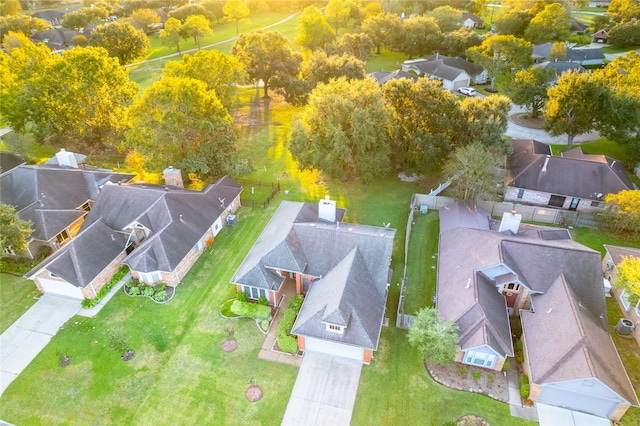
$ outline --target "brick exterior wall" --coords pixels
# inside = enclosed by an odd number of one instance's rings
[[[365,364],[370,364],[372,357],[372,350],[370,349],[364,349],[363,362]]]
[[[543,389],[542,385],[530,383],[530,392],[529,399],[533,401],[537,401]]]
[[[305,350],[306,346],[305,345],[305,337],[299,335],[298,337],[297,335],[298,345],[299,350]]]
[[[551,195],[557,195],[562,196],[562,194],[554,194],[536,191],[527,189],[508,186],[503,199],[506,201],[531,205],[545,206],[545,207],[549,206]],[[590,212],[602,211],[603,209],[590,206],[593,200],[587,199],[581,199],[575,211]],[[566,199],[561,209],[568,210],[574,197],[566,196]],[[519,189],[525,189],[522,198],[518,198]],[[557,209],[561,207],[553,207]]]
[[[612,414],[610,418],[614,421],[619,421],[630,407],[629,405],[621,403]]]

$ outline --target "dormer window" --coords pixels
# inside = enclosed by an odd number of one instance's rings
[[[78,206],[78,210],[83,210],[89,212],[91,209],[91,203],[92,202],[88,201],[84,203],[79,207]]]
[[[326,330],[335,333],[342,334],[344,333],[344,329],[345,327],[339,325],[326,323]]]

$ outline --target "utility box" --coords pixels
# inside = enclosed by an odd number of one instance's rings
[[[420,214],[427,214],[428,212],[428,206],[425,204],[421,204],[419,208]]]
[[[227,216],[226,221],[227,225],[231,226],[235,226],[237,221],[236,215],[231,214]]]

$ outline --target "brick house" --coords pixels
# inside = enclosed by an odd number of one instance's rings
[[[377,347],[384,318],[388,285],[391,278],[390,264],[395,230],[341,222],[346,210],[337,208],[335,201],[324,199],[317,205],[305,203],[283,201],[231,280],[238,290],[245,292],[252,300],[263,296],[273,305],[279,305],[286,286],[295,286],[296,294],[304,294],[305,298],[291,333],[297,336],[299,350],[322,352],[354,359],[369,364]]]
[[[507,161],[508,177],[506,182],[505,201],[531,205],[548,206],[561,209],[590,212],[599,210],[605,207],[604,198],[608,193],[617,193],[622,190],[634,189],[623,166],[619,161],[603,155],[588,155],[579,147],[562,153],[560,157],[552,155],[550,147],[543,143],[528,139],[513,139],[513,151]]]
[[[529,377],[534,401],[615,420],[619,420],[629,407],[638,405],[638,400],[609,335],[599,253],[573,241],[567,230],[520,224],[520,214],[506,212],[500,222],[493,220],[488,213],[473,203],[460,201],[440,209],[440,235],[436,305],[439,315],[453,321],[459,326],[459,352],[455,361],[500,371],[506,358],[514,355],[510,321],[520,319],[523,327],[524,369]]]
[[[149,185],[114,185],[105,187],[84,222],[76,238],[28,273],[25,277],[34,280],[40,291],[55,293],[78,298],[93,298],[123,263],[131,268],[132,276],[147,284],[164,283],[170,286],[177,286],[207,246],[211,244],[224,225],[228,215],[236,211],[240,204],[241,187],[227,176],[199,191],[186,190],[176,187]]]

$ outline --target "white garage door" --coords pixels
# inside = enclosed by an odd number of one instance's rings
[[[50,293],[73,298],[83,299],[84,297],[80,289],[68,283],[55,280],[39,278],[38,280],[44,291],[44,293]]]
[[[364,349],[362,348],[342,344],[334,342],[325,341],[320,339],[306,337],[305,340],[305,347],[307,351],[313,351],[333,355],[341,356],[347,358],[353,359],[363,362]]]
[[[604,418],[608,418],[618,406],[618,401],[613,400],[571,391],[551,386],[545,386],[540,395],[537,401],[540,403],[567,408],[571,410],[579,411],[585,413],[589,413]]]

